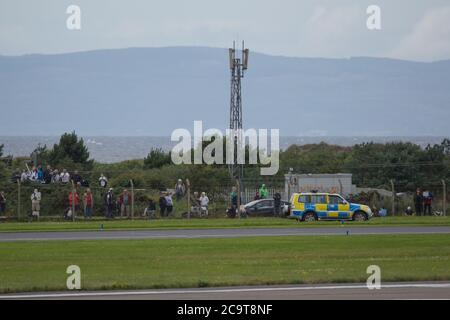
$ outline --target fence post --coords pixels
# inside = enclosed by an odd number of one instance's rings
[[[20,179],[17,179],[18,189],[18,199],[17,216],[17,220],[20,221],[21,211],[21,184]]]
[[[190,201],[191,203],[190,194],[190,183],[189,179],[186,179],[186,184],[187,200],[187,207],[188,219],[190,219],[191,215],[191,208]]]
[[[241,218],[241,214],[240,210],[241,200],[240,185],[240,181],[238,180],[236,180],[237,188],[237,206],[238,216],[239,220]]]
[[[443,191],[443,215],[446,216],[446,209],[447,211],[446,205],[447,207],[446,198],[446,183],[444,179],[442,179]]]
[[[394,182],[391,178],[390,182],[392,190],[392,216],[395,216],[395,193]]]
[[[134,193],[134,184],[132,179],[130,179],[131,191],[131,219],[134,220],[134,204],[135,200]]]
[[[72,221],[75,222],[75,185],[73,180],[71,180],[72,188]]]

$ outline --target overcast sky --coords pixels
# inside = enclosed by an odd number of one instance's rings
[[[450,0],[324,0],[320,1],[306,0],[158,0],[32,0],[0,0],[0,55],[18,55],[32,53],[57,53],[111,48],[177,46],[198,46],[229,47],[233,39],[245,40],[251,50],[270,54],[303,57],[329,57],[338,58],[354,56],[388,57],[422,61],[450,59]],[[66,9],[71,3],[81,7],[81,30],[71,31],[66,28]],[[366,26],[367,15],[366,10],[369,5],[378,5],[381,9],[382,31],[369,31]]]

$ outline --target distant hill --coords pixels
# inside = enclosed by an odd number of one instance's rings
[[[0,135],[58,135],[72,129],[83,135],[169,135],[173,129],[182,127],[192,130],[193,120],[203,120],[206,128],[215,127],[221,129],[228,127],[229,87],[228,52],[224,49],[193,47],[172,47],[168,48],[135,48],[52,55],[28,55],[16,57],[0,56]],[[243,81],[244,126],[258,128],[280,128],[282,135],[333,136],[389,135],[394,136],[450,135],[450,61],[423,63],[374,58],[331,59],[278,57],[251,52],[249,69]]]

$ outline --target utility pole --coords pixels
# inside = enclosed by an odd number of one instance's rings
[[[229,64],[231,72],[231,84],[230,107],[230,111],[229,128],[231,132],[231,137],[233,140],[233,162],[229,165],[229,169],[232,180],[237,180],[240,187],[242,187],[243,169],[244,168],[243,164],[238,164],[237,158],[238,148],[244,148],[245,141],[242,141],[242,131],[243,127],[242,110],[241,80],[244,76],[244,71],[248,69],[248,64],[249,50],[245,48],[243,40],[242,45],[241,58],[238,58],[236,54],[235,42],[233,42],[233,48],[229,48]],[[237,197],[241,197],[239,193]]]

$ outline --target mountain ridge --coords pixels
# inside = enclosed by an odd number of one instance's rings
[[[187,128],[192,132],[193,120],[204,120],[204,129],[213,127],[224,130],[228,126],[229,76],[227,49],[203,47],[177,47],[109,49],[47,55],[0,56],[0,106],[8,115],[0,118],[0,135],[55,135],[74,130],[83,135],[169,135],[175,128]],[[421,62],[369,57],[354,57],[346,59],[284,57],[251,52],[249,66],[243,81],[243,115],[245,128],[279,128],[282,135],[405,135],[450,135],[448,126],[450,98],[450,60],[431,62]]]

